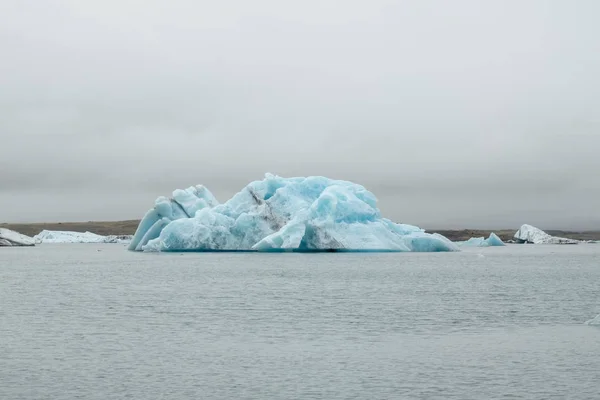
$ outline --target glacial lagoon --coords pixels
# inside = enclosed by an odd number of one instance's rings
[[[5,248],[0,254],[0,398],[13,400],[54,399],[259,399],[380,399],[403,398],[450,399],[514,398],[527,399],[556,398],[597,399],[600,364],[600,327],[584,324],[600,313],[600,245],[509,245],[504,247],[464,248],[458,253],[330,253],[311,254],[217,253],[144,253],[127,251],[125,245],[94,243]]]

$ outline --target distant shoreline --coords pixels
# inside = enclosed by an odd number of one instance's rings
[[[130,235],[134,234],[140,221],[138,220],[124,220],[122,221],[100,221],[78,222],[33,223],[0,223],[0,227],[10,229],[29,236],[33,236],[44,230],[85,232],[87,231],[102,235]],[[506,241],[512,238],[518,227],[512,229],[500,229],[496,230],[492,229],[427,229],[427,232],[441,234],[453,241],[462,241],[474,237],[488,236],[492,232],[496,233],[502,240]],[[550,235],[580,240],[600,240],[600,231],[568,231],[547,229],[546,232]]]

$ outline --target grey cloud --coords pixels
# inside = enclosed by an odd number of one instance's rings
[[[0,169],[0,221],[22,221],[136,218],[159,196],[177,188],[203,182],[222,200],[268,171],[284,175],[318,174],[357,181],[378,195],[383,212],[392,218],[421,225],[445,227],[512,227],[527,221],[554,228],[594,228],[598,223],[600,124],[599,33],[595,19],[600,7],[595,1],[558,2],[405,1],[313,1],[290,3],[263,0],[255,2],[137,1],[12,1],[0,15]]]

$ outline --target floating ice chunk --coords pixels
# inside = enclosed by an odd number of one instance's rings
[[[485,247],[489,246],[484,237],[473,237],[465,241],[459,241],[455,242],[456,244],[460,246],[473,247]]]
[[[105,236],[103,243],[119,243],[123,244],[132,242],[131,241],[133,236],[131,235],[107,235],[109,236]]]
[[[600,326],[600,314],[593,318],[595,319],[590,320],[585,323],[587,325],[595,325]]]
[[[35,246],[35,240],[28,236],[22,234],[15,231],[10,230],[6,228],[0,228],[0,246]]]
[[[577,240],[552,236],[543,231],[542,230],[527,224],[523,224],[515,234],[514,237],[517,243],[548,244],[576,244],[580,242]]]
[[[44,230],[33,238],[36,243],[128,243],[132,237],[128,235],[116,235],[104,236],[95,234],[91,232],[87,232],[55,231]]]
[[[484,237],[471,238],[466,241],[460,242],[456,242],[459,246],[476,247],[504,246],[505,244],[496,234],[492,232],[486,240]]]
[[[89,232],[81,233],[83,232],[59,231],[54,231],[44,230],[37,235],[33,238],[39,243],[100,243],[104,240],[104,236],[99,235]]]
[[[493,231],[488,238],[487,241],[490,247],[491,246],[505,246],[505,244]]]
[[[391,251],[458,251],[457,245],[441,235],[425,233],[422,229],[411,225],[397,224],[380,216],[376,197],[362,186],[351,182],[318,177],[283,178],[267,173],[264,180],[252,182],[226,202],[220,205],[211,193],[203,186],[174,191],[172,199],[161,197],[156,200],[155,207],[144,216],[129,246],[129,250],[160,251]]]

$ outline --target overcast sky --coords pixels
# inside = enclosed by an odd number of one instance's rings
[[[587,229],[600,228],[600,3],[595,0],[554,1],[410,0],[401,1],[161,0],[0,0],[0,222],[115,220],[140,218],[158,196],[194,184],[206,184],[222,202],[267,171],[281,175],[322,175],[359,182],[377,195],[382,212],[393,220],[429,227],[470,227],[515,228],[523,222],[546,228]]]

